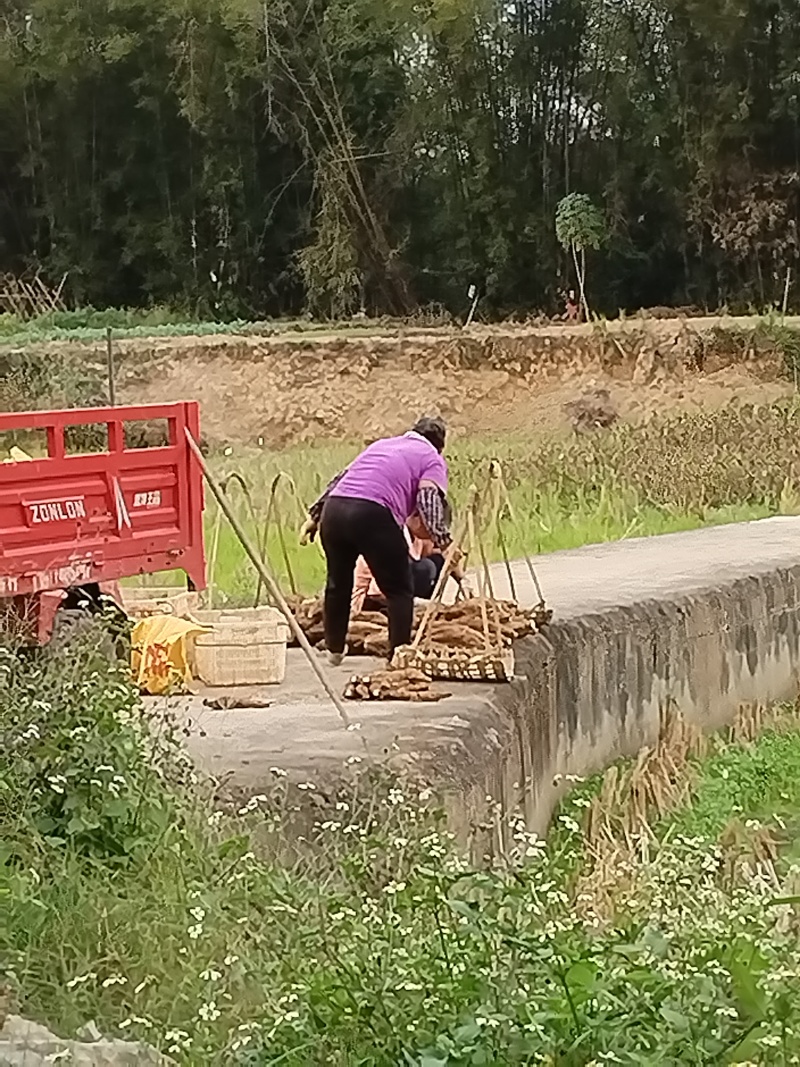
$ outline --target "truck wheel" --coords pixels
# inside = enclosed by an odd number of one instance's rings
[[[55,615],[51,639],[47,647],[53,654],[59,654],[75,644],[82,643],[91,644],[93,649],[109,660],[114,659],[117,653],[114,639],[100,616],[87,610],[78,608],[60,608]]]

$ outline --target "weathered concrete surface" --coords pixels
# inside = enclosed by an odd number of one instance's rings
[[[180,706],[194,721],[190,749],[204,766],[255,792],[268,780],[271,765],[286,769],[295,777],[325,780],[365,754],[411,768],[451,793],[453,816],[463,829],[484,819],[488,798],[523,807],[533,828],[545,826],[556,797],[555,775],[590,773],[656,739],[662,712],[671,704],[708,729],[724,724],[742,703],[782,700],[797,695],[800,670],[800,517],[775,519],[585,548],[538,558],[536,564],[547,600],[557,614],[546,634],[516,645],[518,681],[499,687],[454,686],[455,695],[437,704],[353,704],[351,714],[361,729],[346,730],[333,707],[318,696],[309,667],[293,654],[286,685],[263,693],[277,702],[266,710],[211,712],[197,698]],[[525,563],[514,563],[512,570],[519,601],[529,605],[536,600]],[[494,568],[497,595],[510,593],[504,568]],[[353,663],[339,672],[338,683],[361,664]]]
[[[284,771],[294,783],[313,783],[321,793],[331,783],[373,761],[384,762],[401,772],[409,772],[436,784],[453,797],[452,811],[455,822],[466,828],[473,814],[484,811],[487,771],[502,767],[510,736],[510,716],[499,707],[492,685],[441,685],[453,695],[435,704],[388,702],[347,703],[350,726],[344,724],[332,703],[320,691],[319,682],[301,651],[290,648],[286,683],[247,691],[253,696],[273,700],[271,707],[215,711],[203,705],[207,694],[156,701],[189,726],[188,747],[198,765],[237,791],[253,794],[265,792],[274,781],[272,767]],[[353,657],[342,667],[328,672],[337,690],[342,692],[350,675],[375,669],[377,661]]]
[[[43,1067],[60,1062],[78,1067],[167,1067],[175,1062],[150,1047],[142,1044],[103,1038],[99,1033],[84,1040],[61,1039],[42,1026],[15,1015],[8,1015],[0,1029],[0,1067]]]

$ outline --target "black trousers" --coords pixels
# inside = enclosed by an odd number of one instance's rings
[[[435,552],[433,555],[416,560],[412,559],[410,563],[412,584],[413,596],[424,600],[430,599],[432,595],[444,564],[444,556]],[[385,613],[386,607],[385,598],[381,595],[375,598],[367,596],[364,601],[362,610]]]
[[[431,597],[444,565],[444,556],[439,553],[434,554],[411,562],[412,581],[414,596],[426,600]]]
[[[387,602],[389,619],[389,642],[392,650],[410,642],[413,622],[413,594],[408,545],[402,530],[388,509],[374,502],[355,498],[329,497],[325,503],[320,522],[320,537],[327,563],[327,577],[324,601],[325,644],[331,653],[344,652],[349,621],[355,568],[358,557],[363,556]]]

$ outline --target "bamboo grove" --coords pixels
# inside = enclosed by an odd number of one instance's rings
[[[556,309],[561,288],[574,285],[570,260],[555,237],[557,204],[570,192],[586,193],[605,216],[606,240],[589,258],[588,281],[593,306],[606,311],[656,305],[759,308],[781,302],[787,271],[797,266],[800,201],[800,0],[0,0],[0,273],[37,269],[56,282],[68,271],[71,300],[100,307],[160,304],[207,316],[397,314],[436,305],[461,313],[473,284],[491,315]]]

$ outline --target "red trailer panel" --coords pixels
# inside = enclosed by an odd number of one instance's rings
[[[0,414],[0,435],[9,431],[46,431],[47,456],[0,464],[0,597],[15,597],[172,569],[183,569],[197,589],[205,588],[202,476],[187,444],[185,430],[199,437],[199,410],[196,401],[171,404]],[[108,451],[69,455],[64,436],[68,427],[102,424],[108,428]],[[169,444],[142,448],[126,448],[125,424],[166,420]]]

